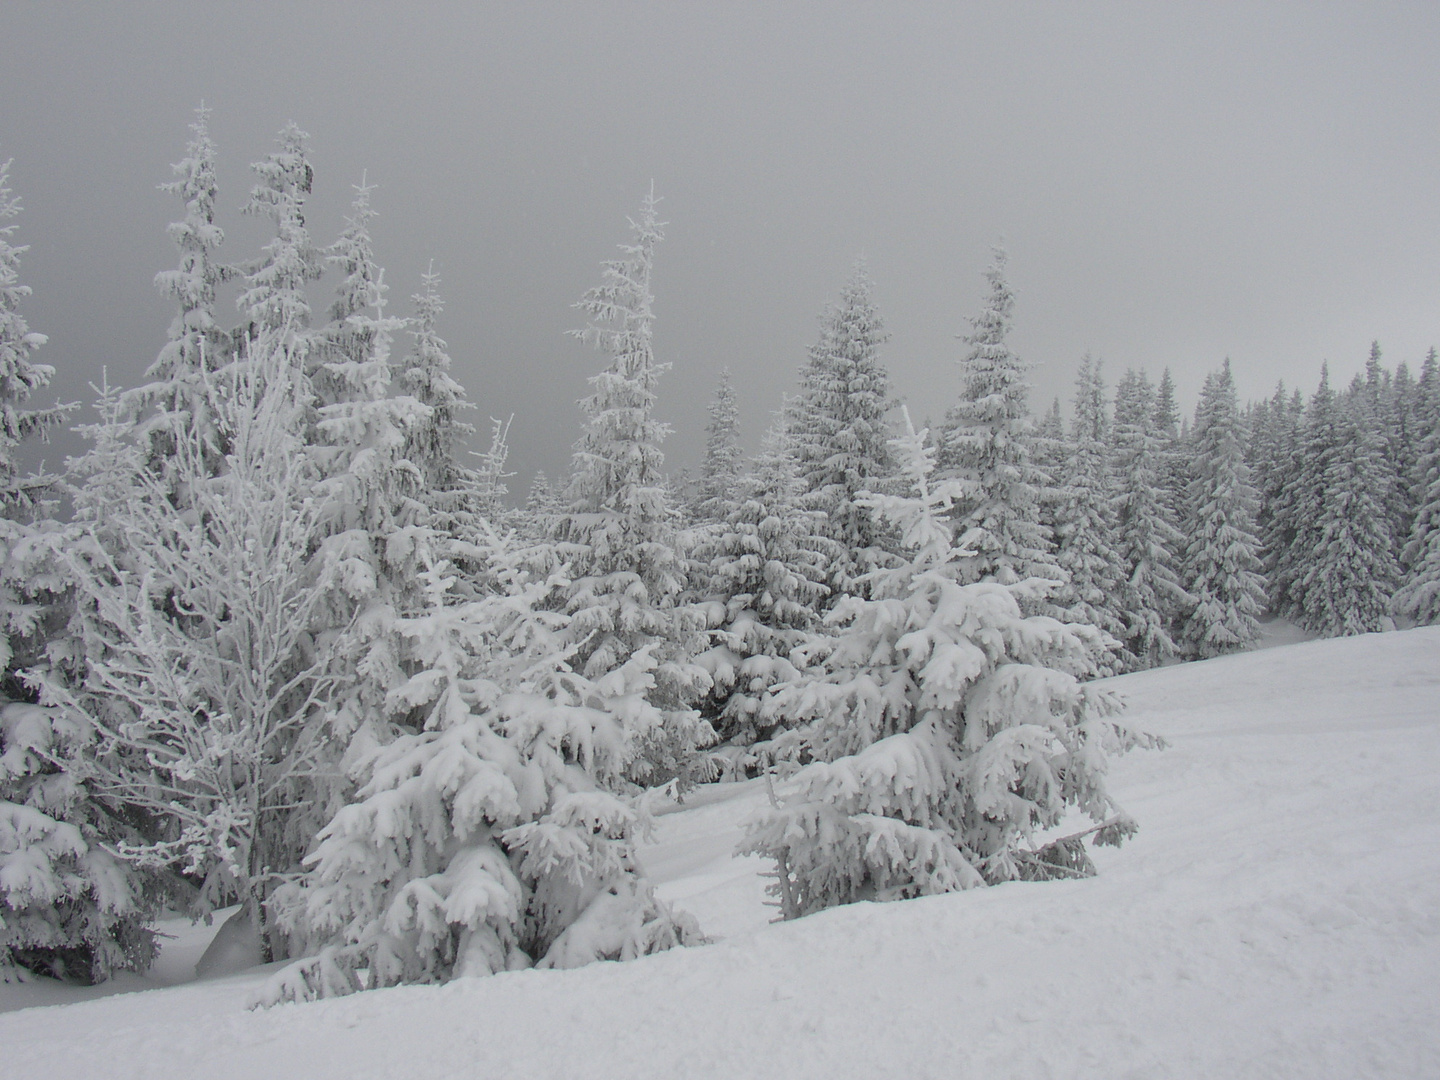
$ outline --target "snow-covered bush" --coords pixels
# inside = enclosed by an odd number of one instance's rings
[[[307,879],[276,896],[280,920],[314,954],[279,973],[261,995],[260,1002],[314,997],[406,982],[432,982],[529,966],[572,967],[598,959],[625,959],[700,939],[694,923],[656,899],[636,868],[633,844],[643,816],[619,794],[630,789],[623,777],[647,736],[664,724],[663,714],[646,700],[654,688],[656,661],[648,646],[594,681],[572,670],[565,632],[572,618],[554,607],[567,582],[561,573],[534,580],[498,554],[494,577],[505,584],[495,594],[467,600],[453,596],[454,571],[446,562],[423,572],[429,603],[425,613],[395,623],[416,673],[391,695],[395,713],[421,716],[421,729],[354,754],[348,768],[358,787],[355,798],[320,833]]]
[[[1022,615],[1012,591],[995,581],[965,584],[964,551],[955,547],[945,516],[961,484],[929,484],[933,453],[914,432],[896,442],[912,487],[909,496],[875,496],[866,502],[899,529],[913,558],[904,568],[876,576],[871,599],[845,598],[830,616],[839,633],[818,668],[776,691],[776,708],[798,722],[805,751],[812,760],[792,778],[785,799],[750,823],[741,851],[768,855],[779,864],[775,891],[788,918],[854,900],[903,898],[1020,878],[1067,876],[1086,872],[1088,861],[1074,840],[1036,847],[1036,833],[1057,825],[1072,808],[1097,822],[1097,842],[1117,842],[1136,827],[1107,794],[1104,779],[1109,755],[1159,742],[1111,719],[1119,706],[1109,691],[1082,682],[1105,654],[1105,637],[1095,628]]]

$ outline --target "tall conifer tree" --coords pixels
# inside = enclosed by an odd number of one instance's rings
[[[558,516],[553,532],[559,556],[569,564],[573,579],[566,602],[574,636],[575,662],[587,677],[598,678],[639,656],[654,669],[654,685],[647,697],[648,706],[626,719],[641,728],[632,734],[644,750],[630,771],[633,778],[645,783],[690,776],[696,748],[712,740],[713,734],[690,705],[708,686],[708,677],[690,659],[698,644],[699,617],[678,603],[686,584],[685,565],[676,550],[676,528],[665,482],[661,444],[671,429],[653,417],[656,384],[666,367],[654,359],[652,277],[656,247],[663,237],[652,186],[632,227],[635,239],[621,248],[624,257],[604,262],[602,284],[588,291],[577,306],[591,318],[588,326],[574,335],[606,356],[606,368],[589,380],[593,392],[581,402],[586,421],[575,451],[567,510]]]
[[[894,472],[886,415],[892,406],[889,372],[880,361],[879,346],[887,339],[863,262],[857,262],[841,293],[840,301],[823,316],[821,333],[802,372],[799,394],[791,404],[788,425],[803,491],[802,504],[825,515],[825,533],[843,552],[831,572],[832,596],[864,589],[861,577],[887,562],[893,541],[883,523],[857,501],[860,493],[885,490]]]
[[[743,453],[738,436],[738,408],[731,374],[728,368],[722,368],[714,397],[707,409],[709,420],[706,426],[707,440],[692,517],[698,522],[718,522],[726,519],[732,507],[732,491],[743,468]]]
[[[1097,626],[1118,640],[1124,638],[1126,626],[1120,603],[1119,585],[1125,575],[1121,556],[1116,546],[1113,482],[1107,448],[1110,427],[1101,366],[1088,355],[1083,358],[1076,383],[1075,418],[1055,527],[1056,561],[1069,579],[1055,592],[1055,602],[1063,611],[1064,620]],[[1117,666],[1128,666],[1134,659],[1123,652],[1114,659]]]
[[[1258,539],[1252,531],[1256,498],[1243,457],[1243,442],[1233,379],[1227,359],[1221,370],[1208,376],[1202,389],[1193,436],[1193,477],[1189,486],[1188,544],[1185,555],[1186,586],[1196,602],[1184,625],[1185,642],[1202,659],[1246,648],[1259,640],[1258,618],[1266,608]]]
[[[313,170],[308,161],[307,135],[293,121],[286,124],[277,137],[279,148],[251,167],[258,179],[242,212],[268,217],[275,225],[275,236],[266,246],[261,258],[243,268],[243,290],[236,302],[253,327],[284,329],[297,334],[309,326],[311,310],[306,294],[307,284],[322,276],[322,255],[311,241],[302,210],[313,186]]]
[[[955,509],[959,547],[975,552],[959,561],[971,581],[992,580],[1007,586],[1023,586],[1022,608],[1028,612],[1052,610],[1042,594],[1063,582],[1065,575],[1054,560],[1050,534],[1041,521],[1040,502],[1042,488],[1050,481],[1034,464],[1034,427],[1028,404],[1027,366],[1007,344],[1015,300],[1005,274],[1006,254],[998,248],[986,276],[990,288],[981,314],[972,320],[972,331],[966,338],[970,350],[961,362],[962,389],[960,402],[951,410],[940,446],[940,475],[958,479],[962,490]]]
[[[1117,534],[1124,570],[1119,589],[1119,605],[1125,621],[1124,640],[1138,667],[1154,667],[1178,652],[1172,631],[1192,601],[1181,584],[1177,569],[1184,538],[1177,526],[1160,473],[1160,455],[1163,442],[1155,427],[1154,388],[1141,372],[1128,371],[1117,386],[1115,409],[1115,450]]]

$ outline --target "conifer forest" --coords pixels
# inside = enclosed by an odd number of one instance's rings
[[[231,251],[221,221],[242,196],[223,188],[203,106],[166,184],[175,261],[154,280],[175,311],[141,385],[101,385],[94,405],[46,404],[46,328],[28,324],[24,255],[47,238],[28,233],[7,164],[0,172],[0,642],[5,660],[0,725],[0,980],[48,976],[89,983],[149,966],[163,912],[201,919],[231,907],[271,969],[260,1005],[527,969],[631,959],[706,940],[695,917],[657,894],[635,853],[659,799],[683,801],[703,785],[764,779],[772,795],[747,823],[739,851],[765,860],[778,916],[791,920],[836,906],[1094,875],[1093,844],[1121,846],[1143,826],[1110,793],[1110,763],[1166,743],[1129,722],[1103,678],[1247,651],[1276,617],[1320,639],[1440,624],[1440,359],[1370,353],[1361,374],[1342,386],[1317,359],[1312,383],[1241,402],[1230,362],[1218,356],[1192,410],[1165,368],[1110,370],[1101,357],[1078,356],[1069,400],[1036,403],[1010,331],[1027,317],[997,246],[969,325],[956,327],[953,398],[922,416],[898,400],[885,361],[886,325],[864,260],[836,268],[834,299],[763,439],[742,445],[735,380],[717,368],[699,472],[668,472],[657,412],[670,362],[654,348],[655,301],[665,284],[665,193],[637,182],[635,206],[615,206],[616,250],[575,304],[572,348],[594,356],[566,476],[516,476],[506,461],[510,426],[457,382],[447,344],[444,280],[388,281],[376,258],[374,188],[361,181],[339,236],[312,236],[304,211],[318,185],[344,186],[312,169],[306,133],[291,122],[252,169],[243,212],[267,223],[271,239],[257,251]],[[38,475],[21,468],[21,445],[79,424],[87,450]]]

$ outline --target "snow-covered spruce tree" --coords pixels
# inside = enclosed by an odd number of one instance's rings
[[[1070,444],[1066,435],[1059,397],[1052,400],[1052,405],[1036,426],[1033,450],[1033,460],[1040,474],[1047,478],[1063,478],[1070,451]],[[1063,497],[1063,486],[1054,482],[1049,482],[1039,490],[1039,520],[1053,538],[1060,503]]]
[[[42,477],[24,481],[17,477],[16,448],[27,438],[44,435],[70,413],[71,405],[37,409],[29,406],[30,396],[48,384],[54,373],[52,366],[34,361],[31,354],[48,340],[44,334],[31,331],[19,307],[32,290],[19,282],[20,260],[28,245],[15,246],[10,242],[16,228],[14,219],[21,211],[20,202],[8,185],[10,160],[0,163],[0,504],[5,519],[24,520],[32,516],[54,486],[54,480]]]
[[[155,286],[178,307],[163,348],[145,375],[151,381],[123,395],[127,406],[144,419],[139,434],[151,441],[151,466],[162,471],[169,467],[171,444],[167,428],[174,423],[188,424],[190,414],[204,405],[205,397],[202,384],[206,374],[222,367],[230,360],[231,338],[217,325],[215,308],[218,286],[234,273],[216,259],[225,234],[215,222],[218,188],[215,167],[216,149],[208,131],[209,109],[202,105],[198,108],[184,159],[172,165],[173,181],[160,185],[160,190],[179,198],[184,207],[184,219],[169,224],[167,233],[179,251],[179,266],[156,274]],[[211,431],[211,460],[218,460],[224,451]]]
[[[557,557],[569,567],[572,582],[565,597],[577,667],[588,678],[599,680],[643,651],[655,659],[654,682],[646,699],[664,720],[639,736],[640,754],[626,765],[631,779],[645,785],[676,778],[683,784],[708,774],[695,752],[715,736],[691,704],[709,688],[708,675],[692,661],[701,644],[702,614],[678,602],[686,585],[685,564],[676,550],[676,526],[662,472],[663,456],[660,447],[670,428],[653,417],[656,384],[665,367],[653,358],[653,299],[651,284],[655,248],[662,236],[653,187],[643,203],[632,242],[621,247],[623,258],[604,262],[602,283],[585,294],[578,306],[591,318],[588,326],[574,335],[607,356],[607,367],[589,380],[593,392],[581,402],[586,419],[574,456],[566,510],[556,518],[552,532]]]
[[[138,970],[147,967],[155,952],[154,936],[148,928],[161,898],[152,874],[139,873],[107,850],[107,844],[126,838],[124,827],[95,799],[70,764],[93,750],[88,731],[51,709],[23,702],[0,704],[0,983],[24,977],[25,971],[96,983],[121,970]]]
[[[1303,573],[1295,583],[1300,599],[1299,621],[1308,630],[1326,636],[1340,636],[1394,628],[1389,614],[1401,570],[1393,553],[1392,524],[1385,496],[1395,487],[1382,440],[1362,402],[1340,401],[1336,421],[1336,452],[1330,455],[1321,478],[1323,486],[1314,528],[1314,548],[1303,557]]]
[[[383,307],[388,289],[383,280],[383,271],[375,257],[370,225],[377,215],[371,204],[371,195],[377,186],[368,184],[363,172],[361,183],[352,187],[355,194],[340,237],[322,253],[323,264],[338,271],[342,276],[329,311],[330,321],[317,336],[313,348],[320,366],[311,380],[322,405],[354,395],[341,374],[337,376],[326,370],[333,363],[366,363],[372,356],[376,334],[380,329],[373,317],[378,307]],[[388,328],[392,331],[399,328],[397,323]]]
[[[510,492],[505,481],[515,475],[506,471],[509,452],[508,440],[513,414],[504,420],[491,418],[491,437],[489,445],[484,452],[471,451],[478,460],[472,471],[473,478],[466,490],[473,508],[486,520],[498,524],[505,515],[504,499]]]
[[[263,332],[238,360],[206,380],[206,412],[229,448],[218,473],[208,460],[207,427],[195,422],[174,429],[175,474],[188,492],[187,511],[177,514],[168,481],[150,468],[111,394],[93,437],[94,447],[75,470],[86,482],[74,492],[75,521],[53,548],[76,593],[71,632],[81,642],[78,656],[41,673],[41,700],[94,745],[72,764],[93,795],[140,834],[119,847],[132,864],[176,871],[197,883],[190,906],[197,915],[238,900],[263,933],[265,898],[297,865],[324,818],[336,766],[323,705],[333,690],[330,650],[310,633],[333,579],[333,564],[312,558],[322,522],[314,466],[300,439],[306,388],[291,337],[282,330]],[[272,935],[268,944],[278,955],[284,948]]]
[[[776,750],[768,742],[786,722],[773,711],[772,687],[800,676],[791,656],[820,629],[820,610],[828,589],[825,583],[832,562],[841,555],[835,542],[824,535],[820,514],[803,508],[800,501],[801,486],[782,417],[768,434],[752,469],[735,480],[728,518],[703,542],[698,552],[708,581],[712,647],[696,659],[710,674],[714,686],[705,702],[711,722],[726,745],[719,752],[738,774],[766,765]]]
[[[563,509],[561,497],[543,469],[535,471],[520,512],[515,519],[519,535],[530,541],[541,541],[548,537]]]
[[[1391,373],[1381,365],[1381,352],[1378,340],[1372,342],[1363,377],[1357,375],[1344,399],[1347,412],[1372,446],[1369,452],[1378,451],[1379,457],[1372,460],[1368,466],[1383,483],[1377,491],[1388,519],[1386,531],[1392,540],[1393,547],[1389,554],[1392,559],[1399,560],[1403,537],[1409,533],[1413,520],[1413,508],[1410,503],[1410,492],[1401,481],[1405,468],[1405,452],[1396,418],[1395,384]]]
[[[1398,546],[1396,553],[1398,558],[1412,529],[1417,505],[1412,481],[1418,465],[1424,431],[1420,421],[1421,407],[1419,386],[1403,360],[1397,366],[1381,403],[1379,418],[1389,450],[1387,457],[1395,480],[1393,501],[1397,509],[1393,532]]]
[[[1303,402],[1298,392],[1289,396],[1282,381],[1251,434],[1249,455],[1260,499],[1257,527],[1264,547],[1268,597],[1271,610],[1282,611],[1286,608],[1289,585],[1294,579],[1295,540],[1299,518],[1305,511],[1299,481],[1304,469],[1303,423],[1304,415]]]
[[[394,389],[424,406],[429,411],[416,416],[408,427],[402,457],[419,469],[423,482],[421,500],[429,510],[431,527],[446,540],[451,559],[461,566],[467,577],[481,570],[474,560],[482,556],[464,550],[480,527],[478,517],[496,511],[503,496],[509,422],[492,421],[492,440],[477,469],[462,463],[462,446],[477,429],[459,417],[473,407],[460,383],[451,375],[452,362],[446,341],[438,334],[438,323],[443,310],[439,276],[432,265],[421,278],[422,291],[411,295],[414,313],[407,323],[412,346],[395,367]]]
[[[836,305],[824,312],[820,336],[802,370],[799,393],[789,404],[788,428],[802,486],[802,505],[823,514],[825,534],[842,550],[830,573],[831,598],[865,590],[863,575],[892,562],[894,539],[870,511],[855,501],[861,491],[884,491],[895,471],[888,443],[891,435],[885,416],[893,406],[888,372],[879,359],[879,346],[888,338],[872,298],[872,286],[863,262],[857,261]]]
[[[452,492],[460,486],[461,469],[455,457],[456,445],[474,433],[475,427],[458,419],[462,410],[474,408],[466,399],[464,388],[451,375],[452,362],[447,344],[438,334],[437,325],[443,310],[443,301],[439,291],[440,279],[432,264],[422,279],[422,291],[411,296],[415,312],[407,328],[413,344],[401,362],[396,384],[401,392],[414,398],[429,408],[429,416],[408,434],[405,457],[421,468],[428,490],[439,493]]]
[[[1202,388],[1192,439],[1192,478],[1189,485],[1188,542],[1184,557],[1185,587],[1195,601],[1183,625],[1184,644],[1202,659],[1247,648],[1259,639],[1258,617],[1266,610],[1259,541],[1252,531],[1256,498],[1243,457],[1243,440],[1233,379],[1228,359],[1219,371],[1208,375]]]
[[[1110,435],[1101,365],[1087,355],[1082,360],[1076,383],[1075,420],[1056,513],[1055,560],[1069,579],[1053,593],[1053,602],[1061,609],[1063,621],[1094,625],[1117,639],[1117,647],[1105,673],[1131,666],[1135,660],[1119,641],[1125,637],[1126,621],[1119,586],[1126,574],[1117,544],[1113,486],[1107,443]]]
[[[1166,368],[1163,372],[1155,395],[1154,430],[1160,442],[1159,470],[1163,488],[1167,495],[1167,503],[1177,521],[1185,521],[1188,495],[1189,465],[1184,450],[1187,433],[1178,408],[1174,383],[1170,370]]]
[[[1142,372],[1128,371],[1116,389],[1113,445],[1117,544],[1124,572],[1118,585],[1118,606],[1126,623],[1122,637],[1138,668],[1155,667],[1179,651],[1170,632],[1193,601],[1180,583],[1178,553],[1184,545],[1184,536],[1177,528],[1160,473],[1161,439],[1154,426],[1154,388]]]
[[[309,323],[311,312],[307,297],[307,284],[322,275],[322,254],[311,241],[303,214],[304,204],[313,187],[313,172],[307,157],[306,135],[293,121],[286,124],[277,137],[279,149],[250,166],[259,178],[241,212],[265,216],[274,223],[276,232],[260,259],[235,271],[243,274],[243,289],[236,303],[249,322],[247,333],[252,337],[262,329],[285,329],[292,334],[301,334]],[[322,350],[316,359],[324,359]]]
[[[1028,612],[1054,609],[1046,594],[1062,583],[1065,575],[1054,560],[1050,534],[1040,520],[1040,492],[1051,481],[1037,469],[1033,459],[1034,427],[1028,404],[1027,366],[1006,344],[1015,298],[1005,277],[1006,253],[998,247],[986,276],[990,289],[982,313],[972,321],[968,352],[961,362],[961,400],[951,409],[940,444],[940,476],[960,481],[954,512],[960,548],[973,552],[959,561],[970,581],[991,581],[1018,589],[1022,608]]]
[[[30,409],[29,396],[47,385],[54,369],[31,359],[46,337],[29,329],[19,305],[31,292],[19,279],[20,258],[26,248],[11,243],[21,205],[8,186],[9,161],[0,164],[0,645],[4,686],[0,704],[0,983],[30,971],[95,982],[118,970],[146,967],[153,953],[153,936],[145,929],[158,903],[154,882],[106,852],[105,843],[124,837],[122,827],[95,801],[70,764],[88,751],[86,731],[51,710],[36,706],[19,672],[45,665],[49,649],[64,650],[67,582],[55,565],[50,542],[59,527],[43,515],[56,481],[46,477],[19,478],[15,457],[21,441],[57,423],[69,409]]]
[[[328,327],[312,339],[310,353],[325,356],[314,377],[323,388],[309,451],[320,467],[322,553],[336,565],[338,587],[314,630],[322,640],[337,640],[337,662],[349,675],[346,691],[330,702],[334,732],[383,731],[386,695],[406,678],[391,625],[395,616],[408,613],[421,601],[415,573],[437,550],[422,470],[405,456],[409,433],[429,419],[429,409],[413,397],[395,392],[391,352],[393,338],[405,321],[387,315],[383,271],[375,264],[369,232],[369,189],[362,184],[344,236],[329,256],[347,272]]]
[[[1417,437],[1416,461],[1411,479],[1412,503],[1415,508],[1414,520],[1403,553],[1406,575],[1404,585],[1393,598],[1395,613],[1422,626],[1440,622],[1440,365],[1432,348],[1424,363],[1417,388],[1416,428],[1423,433]]]
[[[350,764],[357,795],[320,833],[307,877],[276,898],[283,922],[311,955],[278,973],[258,996],[259,1003],[319,997],[408,982],[437,982],[530,966],[569,968],[598,959],[624,959],[700,940],[694,923],[656,899],[635,863],[634,846],[640,819],[635,808],[615,795],[637,751],[636,733],[664,722],[647,700],[656,663],[648,645],[594,682],[571,670],[570,616],[554,608],[567,583],[563,573],[537,578],[522,570],[490,531],[492,594],[466,599],[455,595],[456,571],[445,561],[422,571],[426,606],[395,624],[417,671],[390,696],[392,711],[419,716],[417,729],[359,755]]]
[[[802,727],[812,762],[795,774],[781,803],[750,822],[740,852],[765,854],[779,864],[774,892],[788,918],[856,900],[891,900],[1009,880],[1081,876],[1094,871],[1077,834],[1036,848],[1035,833],[1057,824],[1071,807],[1093,818],[1097,843],[1117,843],[1136,828],[1104,789],[1107,755],[1159,741],[1131,731],[1109,718],[1118,708],[1111,693],[1079,681],[1092,673],[1099,631],[1042,617],[1023,618],[1012,592],[996,582],[966,583],[965,554],[953,544],[947,512],[964,485],[954,481],[931,484],[932,454],[913,431],[896,443],[912,489],[905,496],[876,496],[865,501],[899,528],[911,557],[907,565],[878,576],[874,599],[844,598],[830,615],[839,635],[822,666],[777,691],[777,706]]]
[[[1437,447],[1440,429],[1440,352],[1432,346],[1423,362],[1413,390],[1412,442],[1414,446],[1414,462],[1403,478],[1412,505],[1416,510],[1425,503],[1429,484],[1434,478],[1429,470],[1436,464],[1428,457]]]
[[[707,441],[691,517],[697,523],[717,523],[727,520],[733,507],[732,491],[744,467],[744,453],[739,441],[738,426],[738,407],[730,370],[722,367],[715,395],[707,410],[710,419],[706,425]]]

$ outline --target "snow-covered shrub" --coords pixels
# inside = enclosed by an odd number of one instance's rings
[[[539,580],[511,566],[494,570],[505,586],[490,596],[457,600],[453,568],[444,562],[423,572],[430,606],[418,616],[396,620],[396,630],[417,673],[391,695],[395,713],[419,716],[420,729],[357,753],[349,765],[358,793],[320,833],[307,878],[275,898],[280,920],[314,954],[278,974],[259,998],[263,1002],[315,997],[407,982],[433,982],[530,966],[571,967],[598,959],[624,959],[699,940],[695,924],[654,897],[635,866],[634,843],[642,815],[619,795],[630,789],[623,777],[646,737],[665,722],[646,696],[653,691],[656,662],[648,647],[594,681],[572,671],[564,633],[571,617],[553,608],[567,581],[559,573]]]
[[[778,689],[776,708],[796,721],[809,763],[792,778],[784,800],[749,823],[741,851],[765,854],[778,862],[777,894],[787,918],[860,899],[896,899],[1021,878],[1078,874],[1071,845],[1036,847],[1034,838],[1074,808],[1101,825],[1097,839],[1114,843],[1135,828],[1107,793],[1104,780],[1109,755],[1159,742],[1111,719],[1119,705],[1108,691],[1081,682],[1105,655],[1105,637],[1095,628],[1022,615],[1012,590],[994,581],[965,584],[964,551],[955,547],[945,515],[960,484],[929,482],[933,453],[914,432],[896,441],[913,489],[909,496],[876,496],[866,502],[898,527],[913,558],[906,567],[876,576],[871,599],[844,598],[831,615],[839,634],[817,669]]]

